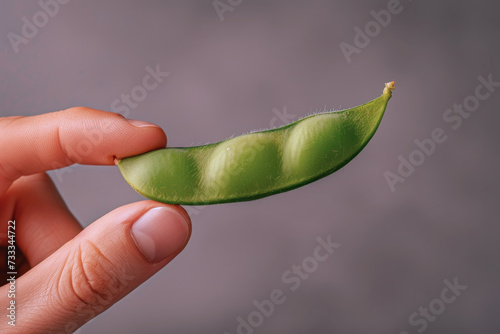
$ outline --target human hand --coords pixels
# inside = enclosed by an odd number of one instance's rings
[[[9,221],[15,221],[15,267],[15,299],[8,298],[11,282],[0,288],[0,300],[4,310],[15,300],[15,327],[9,324],[9,317],[1,317],[0,332],[19,333],[71,333],[118,301],[170,262],[185,246],[191,234],[191,223],[188,215],[181,207],[150,201],[143,201],[123,206],[107,214],[83,230],[66,206],[45,171],[74,164],[113,165],[115,160],[166,146],[166,136],[161,128],[149,123],[128,120],[117,114],[80,107],[58,112],[29,117],[9,117],[0,119],[0,247],[3,258],[0,266],[2,282],[8,282],[7,255],[12,255],[7,232]]]

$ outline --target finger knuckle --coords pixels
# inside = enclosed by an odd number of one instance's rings
[[[67,285],[73,298],[79,302],[91,307],[105,307],[113,302],[118,293],[125,288],[124,282],[120,278],[120,273],[119,268],[110,261],[100,250],[98,246],[89,241],[85,241],[76,248],[68,262],[67,270],[70,281]]]

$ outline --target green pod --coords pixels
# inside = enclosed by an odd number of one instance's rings
[[[125,180],[138,192],[148,198],[165,203],[191,205],[214,204],[253,200],[296,188],[333,173],[351,161],[367,144],[378,128],[394,88],[394,82],[386,84],[382,96],[360,106],[345,110],[320,113],[309,116],[279,128],[246,134],[209,145],[190,147],[169,147],[118,160],[118,166]]]

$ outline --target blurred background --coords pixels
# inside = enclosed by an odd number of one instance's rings
[[[128,117],[153,122],[165,128],[171,146],[192,146],[217,141],[252,130],[280,126],[318,110],[356,106],[380,95],[385,82],[394,80],[397,87],[378,132],[363,152],[342,170],[324,179],[294,191],[251,202],[187,208],[193,220],[193,236],[187,248],[171,264],[102,315],[81,328],[79,333],[360,333],[498,333],[500,308],[499,179],[500,160],[498,156],[500,109],[500,58],[498,4],[490,1],[413,1],[409,0],[343,1],[261,1],[253,0],[179,1],[72,1],[51,7],[45,1],[0,1],[0,116],[33,115],[79,106],[119,112]],[[116,207],[143,199],[126,184],[116,167],[74,166],[49,173],[74,214],[85,226]],[[311,262],[319,238],[340,244],[324,262]],[[430,139],[437,128],[447,139],[424,155],[414,141]],[[269,299],[275,289],[281,290],[285,301],[266,314],[255,305]],[[149,69],[166,73],[155,89],[140,89]],[[299,275],[292,268],[304,264],[310,273]],[[403,158],[416,166],[405,169],[399,166]],[[133,96],[128,103],[122,97]]]

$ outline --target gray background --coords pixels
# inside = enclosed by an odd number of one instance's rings
[[[7,39],[8,32],[20,33],[23,15],[30,18],[41,8],[35,1],[3,1],[0,12],[0,116],[38,114],[80,105],[111,111],[111,102],[142,82],[146,66],[159,67],[171,75],[127,116],[162,125],[172,146],[187,146],[217,141],[255,129],[268,128],[277,111],[285,110],[297,118],[324,108],[343,108],[358,105],[379,95],[386,81],[395,80],[397,89],[377,134],[363,152],[345,168],[331,176],[294,191],[251,202],[191,208],[194,234],[186,250],[163,270],[105,313],[82,328],[80,333],[236,333],[237,317],[247,317],[255,308],[252,301],[268,299],[272,289],[283,289],[287,299],[254,333],[418,333],[407,321],[411,314],[440,296],[446,278],[469,287],[428,326],[425,333],[498,333],[499,327],[499,187],[498,135],[500,88],[454,131],[443,119],[444,111],[473,94],[480,75],[500,81],[499,6],[493,1],[402,1],[403,10],[348,64],[338,45],[342,42],[353,44],[355,26],[362,27],[373,19],[369,11],[386,9],[388,1],[243,1],[220,19],[211,1],[70,1],[16,54]],[[75,166],[51,175],[75,215],[85,226],[118,206],[142,199],[126,184],[115,167]],[[414,140],[428,138],[434,128],[442,128],[449,138],[392,193],[383,172],[397,170],[399,154],[407,158],[416,148]],[[281,279],[281,274],[313,253],[317,238],[330,236],[342,246],[293,292]]]

